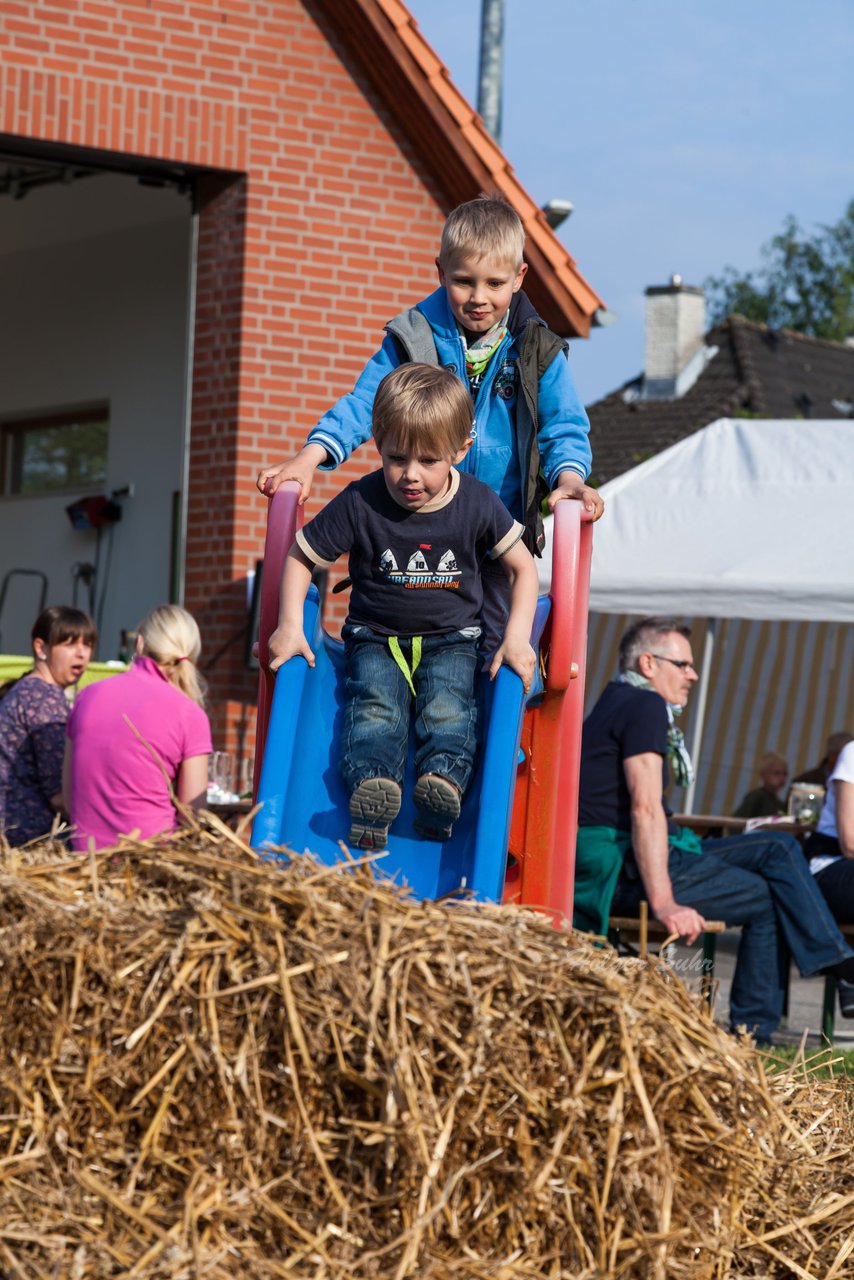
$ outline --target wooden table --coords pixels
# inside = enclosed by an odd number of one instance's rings
[[[220,818],[224,822],[233,828],[237,828],[243,818],[252,811],[253,805],[251,799],[239,799],[232,801],[214,801],[207,803],[203,807]]]
[[[727,815],[693,814],[673,814],[673,820],[680,826],[686,827],[701,836],[711,831],[722,831],[724,835],[736,834],[745,830],[747,819]],[[752,827],[751,831],[768,831],[773,830],[792,835],[799,840],[814,830],[814,826],[795,822],[769,821],[758,827]]]

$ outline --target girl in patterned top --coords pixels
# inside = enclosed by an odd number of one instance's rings
[[[12,845],[20,845],[49,833],[56,815],[61,809],[62,767],[69,705],[64,691],[76,683],[87,669],[97,637],[97,627],[84,612],[64,606],[52,606],[42,612],[32,628],[34,668],[8,688],[0,703],[0,829]]]

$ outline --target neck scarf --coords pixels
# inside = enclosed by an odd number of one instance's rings
[[[681,715],[684,709],[681,705],[666,703],[668,719],[667,746],[667,755],[676,785],[684,788],[690,786],[694,778],[694,771],[682,732],[675,723],[675,717]],[[620,673],[618,681],[639,688],[653,690],[650,681],[634,670]]]
[[[471,390],[476,390],[479,386],[491,358],[507,334],[507,322],[509,312],[497,324],[470,344],[466,342],[465,335],[462,335],[466,348],[466,369]]]

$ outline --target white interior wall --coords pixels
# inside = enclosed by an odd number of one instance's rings
[[[0,350],[4,354],[0,393],[0,419],[108,402],[110,423],[107,492],[133,484],[134,497],[122,500],[123,518],[113,529],[112,563],[105,593],[100,658],[116,657],[120,629],[132,627],[151,606],[168,599],[173,492],[182,486],[190,244],[190,202],[169,189],[144,188],[129,176],[105,175],[88,178],[69,187],[48,186],[18,202],[0,201],[0,294],[7,302],[0,315]],[[95,534],[73,531],[64,509],[81,492],[44,497],[0,497],[0,579],[11,568],[43,569],[49,578],[48,603],[71,603],[73,562],[95,560]],[[27,653],[36,597],[33,585],[18,579],[0,619],[0,651]],[[100,598],[110,533],[102,534]]]

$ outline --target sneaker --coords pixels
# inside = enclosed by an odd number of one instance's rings
[[[414,824],[416,832],[428,839],[441,842],[451,839],[453,824],[459,816],[461,808],[461,792],[452,782],[438,774],[425,774],[418,779],[414,791],[414,802],[418,812]]]
[[[351,846],[367,850],[383,849],[387,847],[389,826],[400,810],[402,793],[399,785],[389,777],[363,779],[351,795],[349,805],[351,824],[348,841]]]
[[[837,988],[839,1000],[840,1011],[843,1017],[849,1018],[854,1017],[854,983],[841,978],[837,978]]]

